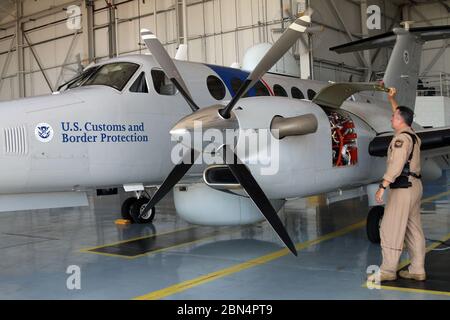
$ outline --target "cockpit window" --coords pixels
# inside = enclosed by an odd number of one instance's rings
[[[142,72],[135,81],[130,88],[130,92],[139,93],[148,93],[148,88],[144,72]]]
[[[139,67],[139,65],[133,63],[125,62],[120,62],[116,63],[112,63],[103,65],[98,68],[81,86],[98,85],[103,85],[112,87],[117,90],[122,91],[125,86],[137,70]]]
[[[77,76],[71,80],[64,84],[59,87],[58,90],[59,92],[62,88],[71,89],[76,88],[82,85],[98,68],[98,66],[96,66],[87,69]]]
[[[161,95],[170,95],[168,96],[174,95],[178,92],[176,88],[168,78],[162,70],[154,69],[151,72],[154,87],[157,93]]]

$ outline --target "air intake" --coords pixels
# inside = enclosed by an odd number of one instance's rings
[[[26,130],[25,126],[17,126],[19,127],[8,128],[4,128],[3,132],[4,140],[4,153],[7,155],[17,155],[15,156],[26,155],[28,152],[28,147],[26,134]]]

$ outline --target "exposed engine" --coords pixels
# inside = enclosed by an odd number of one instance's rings
[[[358,161],[358,151],[356,142],[357,140],[357,135],[354,122],[348,115],[334,111],[327,112],[331,127],[332,148],[333,162],[333,166],[338,167],[355,165]]]

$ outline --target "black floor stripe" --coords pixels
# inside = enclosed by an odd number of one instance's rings
[[[211,228],[192,228],[171,233],[159,235],[153,235],[142,239],[132,240],[118,244],[109,245],[89,250],[89,252],[110,254],[127,257],[134,257],[156,251],[194,242],[202,239],[216,236],[223,233],[223,230]]]
[[[399,278],[398,280],[384,283],[382,285],[391,287],[400,288],[415,289],[431,291],[450,292],[450,250],[446,250],[444,251],[430,251],[426,256],[425,267],[427,275],[427,280],[422,282],[418,281],[403,279]],[[439,246],[437,249],[445,248],[447,246]],[[408,264],[403,270],[407,270],[409,266]]]

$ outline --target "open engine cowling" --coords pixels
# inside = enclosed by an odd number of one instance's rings
[[[263,216],[253,202],[249,198],[233,194],[234,193],[224,192],[213,189],[202,183],[184,186],[174,188],[174,201],[177,212],[181,217],[188,222],[193,224],[213,226],[223,226],[246,225],[256,223],[264,220]],[[270,200],[276,211],[278,211],[282,208],[285,202],[284,200]]]

